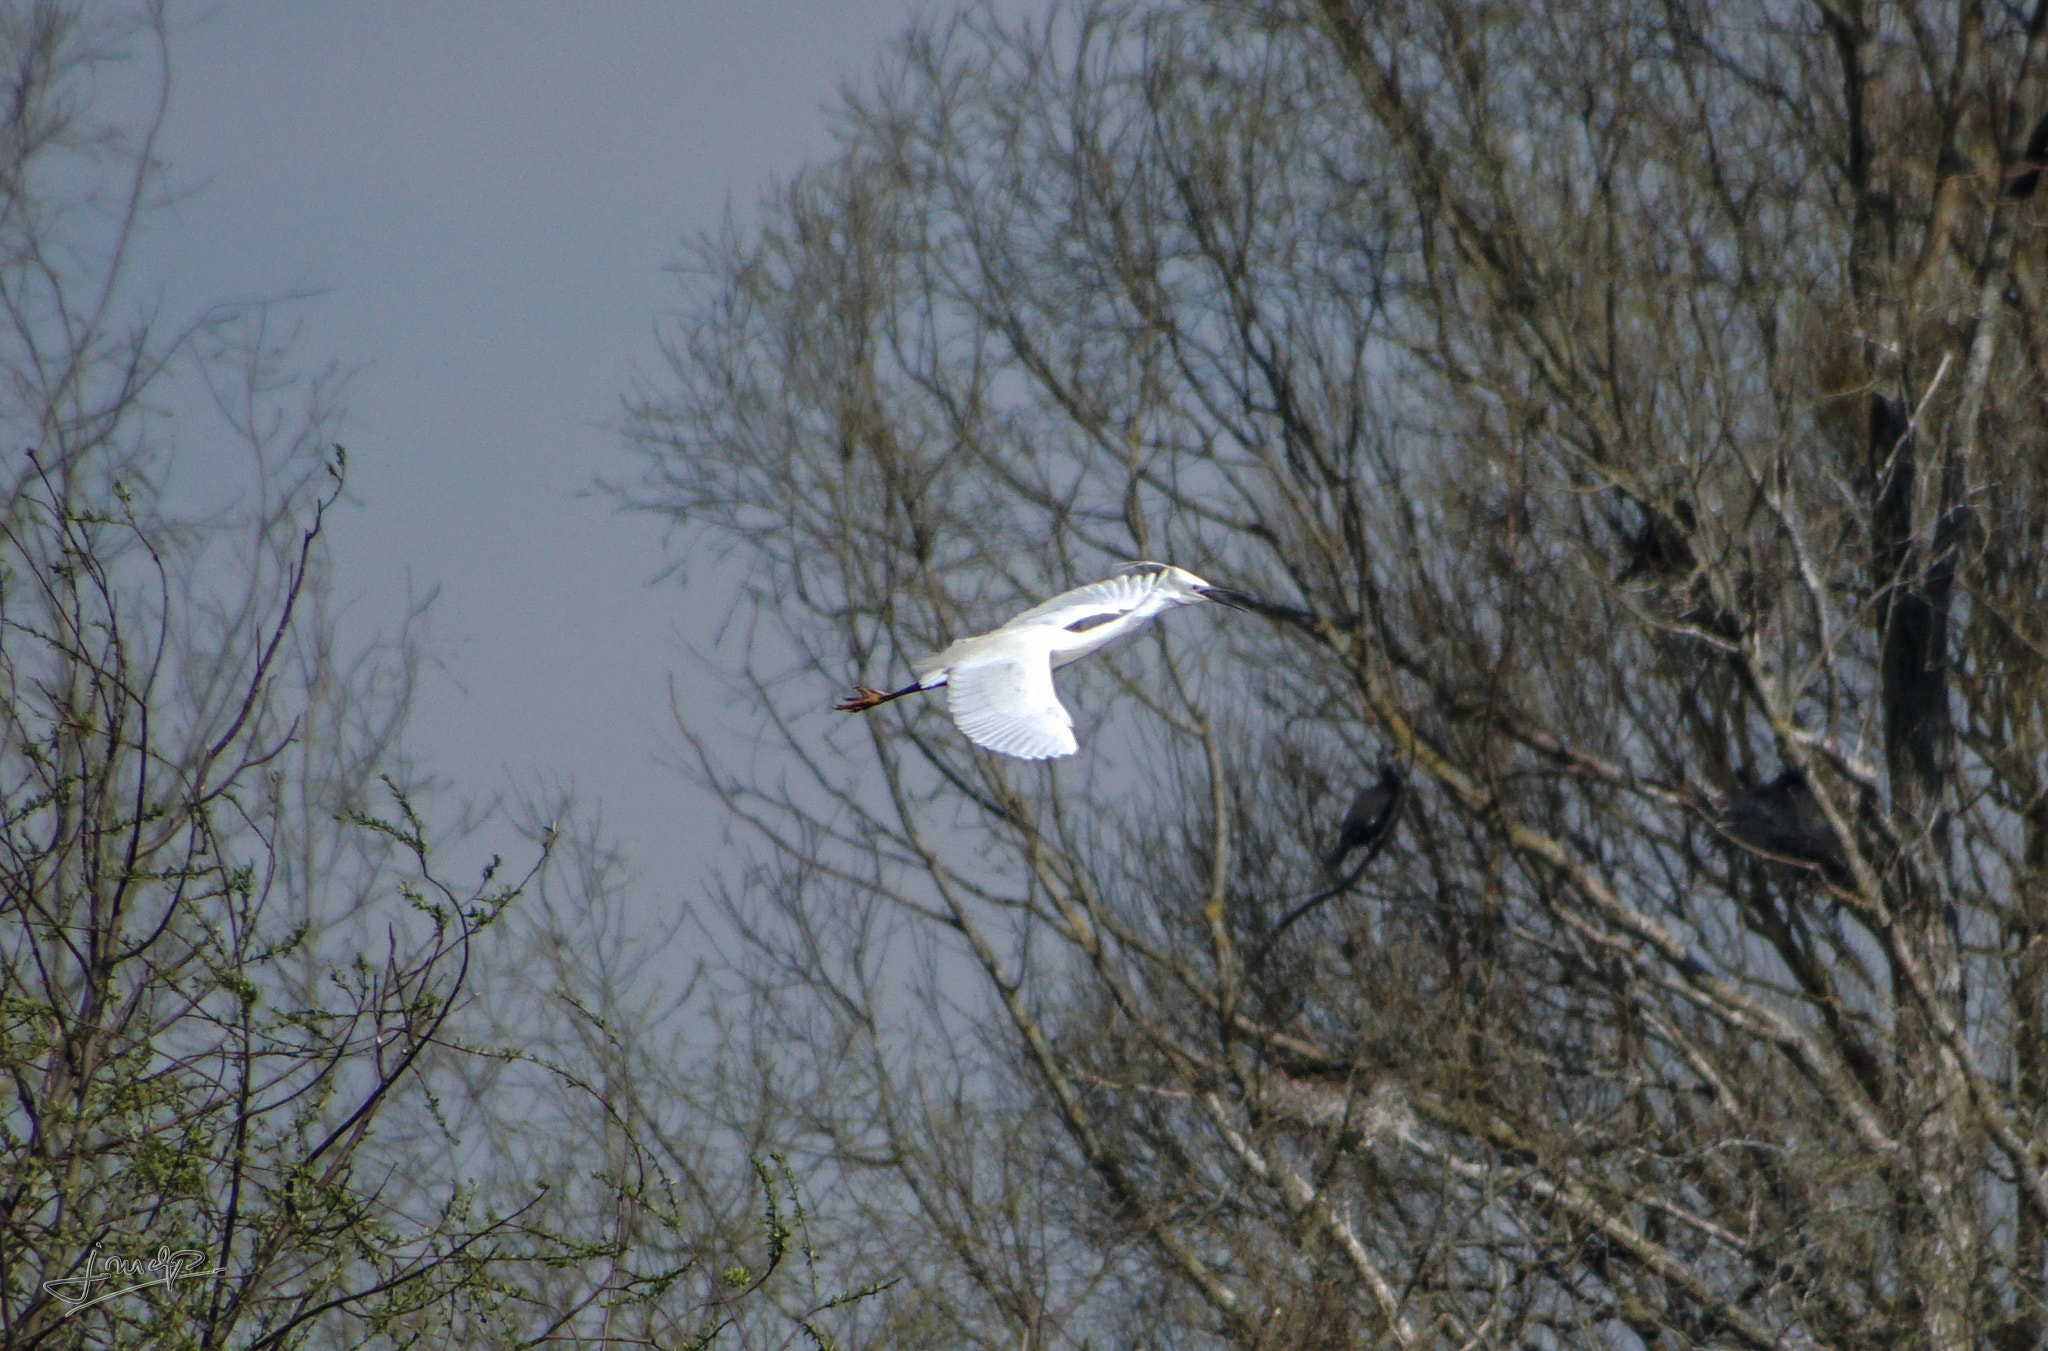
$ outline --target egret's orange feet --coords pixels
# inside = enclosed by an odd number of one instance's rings
[[[864,712],[892,698],[889,694],[864,686],[856,686],[856,695],[841,701],[835,705],[835,711],[848,712]]]

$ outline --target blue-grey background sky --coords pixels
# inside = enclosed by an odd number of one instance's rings
[[[424,765],[467,793],[573,783],[583,808],[597,808],[653,903],[689,898],[720,835],[706,805],[657,760],[675,741],[666,685],[683,642],[707,640],[709,615],[671,584],[649,586],[665,559],[660,525],[586,493],[594,477],[632,472],[612,425],[633,374],[654,367],[653,317],[679,295],[666,271],[687,238],[716,228],[728,210],[748,219],[763,188],[831,149],[827,110],[843,82],[867,75],[886,43],[941,0],[475,0],[465,4],[386,0],[217,0],[173,8],[171,120],[159,149],[183,195],[154,224],[146,270],[184,304],[313,288],[318,295],[289,309],[299,325],[298,365],[352,367],[337,438],[349,447],[353,508],[334,522],[342,593],[367,620],[396,618],[408,589],[442,588],[435,621],[443,661],[420,691],[411,745]]]

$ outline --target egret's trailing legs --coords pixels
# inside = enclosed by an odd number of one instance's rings
[[[835,704],[835,711],[848,712],[863,712],[890,701],[917,692],[924,687],[916,683],[895,691],[886,693],[863,685],[856,685],[856,695]]]

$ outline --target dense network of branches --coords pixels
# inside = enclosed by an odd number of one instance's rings
[[[754,867],[733,879],[733,1026],[758,1071],[729,1070],[724,1110],[835,1171],[837,1216],[858,1254],[905,1278],[875,1335],[893,1345],[2035,1347],[2048,1327],[2048,434],[2048,198],[2033,191],[2048,84],[2040,3],[1221,0],[1073,5],[1024,30],[977,17],[924,30],[842,114],[840,153],[787,185],[763,225],[706,247],[660,379],[633,409],[647,474],[629,493],[745,567],[743,691],[786,758],[702,756],[701,775],[755,831]],[[1163,558],[1274,601],[1269,615],[1186,619],[1068,686],[1085,754],[1047,770],[978,753],[916,699],[849,726],[823,710],[852,678],[886,686],[910,659],[1126,558]],[[1407,774],[1404,813],[1369,870],[1269,944],[1277,922],[1331,880],[1318,863],[1383,751]]]

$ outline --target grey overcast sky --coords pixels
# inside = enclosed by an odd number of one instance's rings
[[[296,308],[302,362],[357,368],[343,400],[355,509],[337,521],[343,592],[369,617],[397,615],[407,585],[442,587],[436,628],[448,657],[418,701],[414,747],[426,765],[467,792],[572,780],[661,903],[693,891],[718,827],[655,755],[675,743],[665,688],[681,640],[706,635],[676,586],[649,587],[663,559],[658,524],[578,495],[598,473],[628,470],[609,421],[634,371],[653,364],[652,317],[678,294],[664,271],[684,238],[716,227],[728,205],[746,217],[762,188],[831,148],[825,110],[844,80],[867,75],[885,43],[942,0],[349,0],[174,0],[173,91],[163,157],[186,194],[156,226],[148,267],[166,271],[170,295],[187,303],[310,287],[321,294]]]

